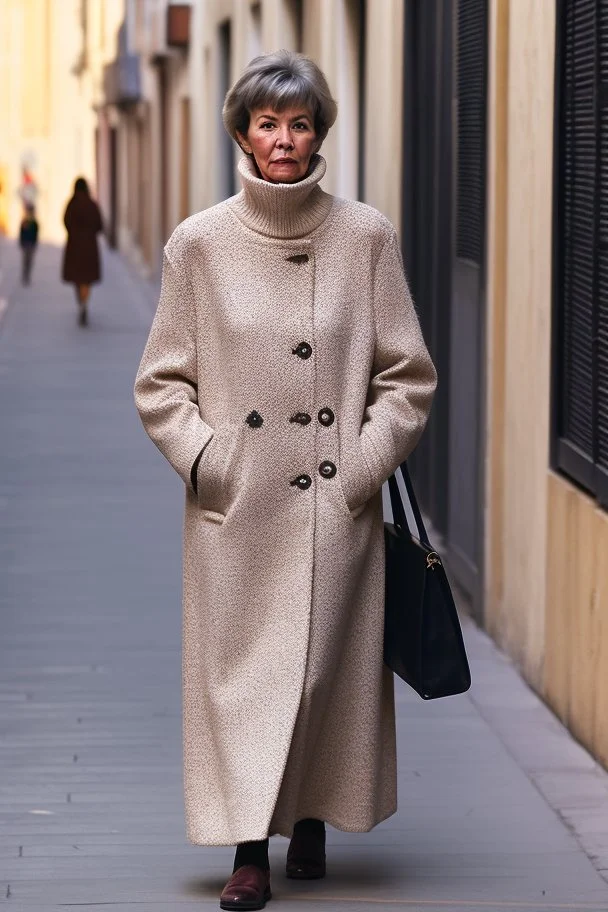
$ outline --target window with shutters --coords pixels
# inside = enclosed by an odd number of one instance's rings
[[[558,11],[556,70],[556,130],[554,292],[553,460],[556,467],[593,494],[603,506],[608,506],[608,0],[560,0]]]

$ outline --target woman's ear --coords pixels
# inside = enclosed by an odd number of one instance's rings
[[[245,136],[238,131],[236,131],[236,138],[239,145],[243,152],[247,154],[252,154],[252,148],[248,142]]]

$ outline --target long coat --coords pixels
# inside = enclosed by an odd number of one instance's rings
[[[161,296],[135,384],[136,404],[147,432],[185,482],[183,678],[185,790],[188,838],[196,844],[230,845],[278,833],[289,836],[297,819],[315,816],[344,831],[366,831],[396,810],[396,767],[392,676],[382,662],[384,583],[382,483],[414,447],[424,427],[436,381],[405,280],[398,242],[390,222],[369,206],[328,196],[318,187],[326,162],[318,156],[309,177],[294,185],[267,183],[256,177],[248,158],[241,161],[242,193],[181,223],[166,245]]]
[[[97,236],[102,230],[102,220],[98,204],[84,191],[77,191],[70,200],[64,213],[64,223],[69,235],[64,252],[62,275],[63,281],[80,285],[89,285],[100,281],[101,277],[100,259]]]

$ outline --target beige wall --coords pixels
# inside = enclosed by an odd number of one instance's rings
[[[490,37],[488,228],[488,359],[487,462],[485,569],[485,610],[488,629],[515,659],[531,683],[576,735],[604,764],[608,765],[608,575],[608,514],[565,479],[551,472],[549,452],[551,311],[552,307],[551,268],[555,5],[519,0],[492,0]]]
[[[489,629],[518,661],[533,684],[541,685],[544,650],[547,480],[550,402],[549,397],[550,355],[553,121],[555,5],[512,0],[507,15],[504,3],[494,0],[492,12],[494,22],[491,87],[495,108],[490,119],[491,173],[488,309],[490,313],[488,447],[495,460],[488,468],[488,533],[486,569],[486,616]],[[507,28],[507,36],[496,34],[498,20]],[[493,261],[501,276],[492,275]]]
[[[546,652],[544,682],[544,694],[559,716],[604,765],[608,764],[608,515],[567,481],[551,473],[548,479],[548,540],[546,626]]]
[[[400,230],[402,157],[402,70],[403,46],[403,4],[398,0],[384,0],[380,3],[368,0],[367,35],[368,52],[366,158],[365,187],[365,200],[382,211]]]

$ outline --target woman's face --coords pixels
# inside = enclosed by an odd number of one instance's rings
[[[311,157],[318,150],[313,118],[308,108],[294,107],[277,113],[271,108],[256,109],[251,112],[249,127],[246,135],[237,133],[241,146],[246,153],[253,155],[261,176],[266,181],[277,183],[292,183],[303,179],[307,173]]]

